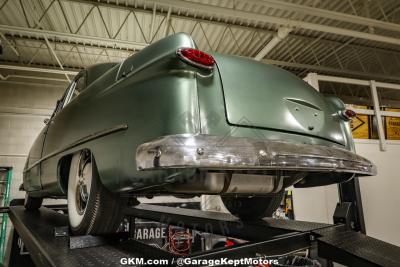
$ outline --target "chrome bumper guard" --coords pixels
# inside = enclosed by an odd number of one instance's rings
[[[355,173],[361,175],[376,175],[376,166],[366,159],[352,152],[340,148],[315,145],[235,137],[226,137],[206,135],[192,135],[182,134],[162,137],[150,142],[142,144],[138,147],[136,154],[136,165],[138,170],[154,170],[170,168],[195,168],[215,170],[293,170],[319,172]]]

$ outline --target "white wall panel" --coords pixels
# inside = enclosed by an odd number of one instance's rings
[[[387,142],[387,150],[383,152],[379,150],[378,142],[356,141],[356,148],[358,153],[374,162],[378,168],[378,175],[374,177],[368,177],[360,178],[360,184],[365,217],[367,234],[371,236],[399,246],[400,246],[400,214],[399,210],[400,202],[400,142]]]
[[[378,175],[373,177],[360,177],[360,183],[366,228],[368,235],[396,245],[400,245],[400,214],[399,210],[400,202],[400,142],[387,142],[387,151],[380,151],[378,141],[364,140],[356,140],[356,147],[357,153],[369,159],[377,165],[378,171]],[[296,219],[320,222],[332,223],[332,218],[336,203],[338,202],[338,193],[336,184],[328,186],[304,189],[294,189],[294,206]]]
[[[333,223],[333,214],[336,204],[338,201],[338,191],[336,183],[335,185],[324,186],[320,187],[306,188],[293,188],[293,203],[295,215],[296,220],[310,221],[324,223]]]

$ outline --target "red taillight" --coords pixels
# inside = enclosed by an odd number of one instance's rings
[[[352,110],[348,109],[347,109],[340,111],[340,114],[343,118],[347,120],[351,120],[357,116],[356,112]]]
[[[228,247],[234,246],[235,244],[235,242],[231,240],[227,239],[226,242],[225,246]]]
[[[179,48],[176,53],[179,57],[184,61],[189,64],[194,66],[206,69],[212,69],[214,66],[215,62],[214,58],[210,55],[202,51],[191,48]]]

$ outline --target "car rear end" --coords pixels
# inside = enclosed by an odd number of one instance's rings
[[[210,55],[194,48],[178,48],[175,55],[192,68],[197,68],[197,93],[199,109],[199,132],[195,134],[180,134],[164,136],[140,145],[137,150],[136,160],[137,168],[142,171],[196,169],[197,174],[192,181],[174,183],[166,189],[172,192],[225,194],[229,193],[260,194],[277,192],[290,185],[305,186],[314,186],[346,181],[355,175],[375,175],[377,169],[371,162],[355,154],[349,123],[354,113],[345,109],[343,102],[336,98],[326,98],[296,76],[279,68],[244,58],[214,54]]]

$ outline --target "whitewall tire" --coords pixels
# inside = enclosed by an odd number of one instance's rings
[[[95,161],[93,156],[87,149],[73,155],[69,174],[68,185],[68,211],[70,226],[72,233],[79,235],[94,234],[102,234],[116,232],[122,220],[122,212],[125,205],[123,200],[118,194],[114,194],[106,189],[102,184],[99,178]]]

